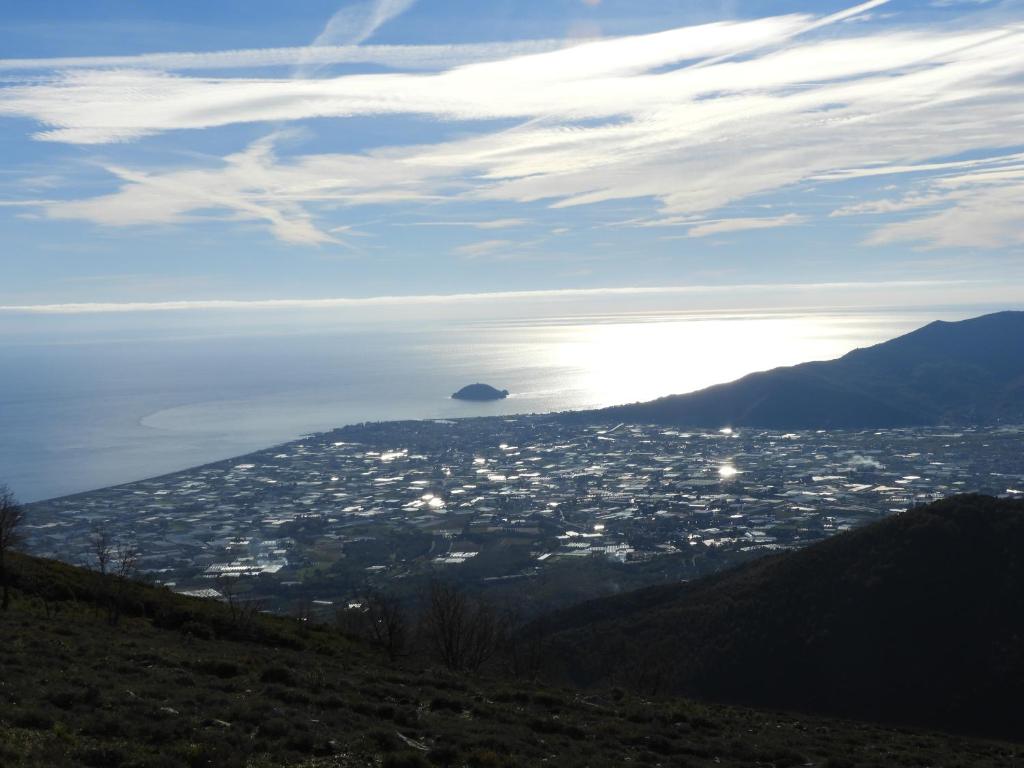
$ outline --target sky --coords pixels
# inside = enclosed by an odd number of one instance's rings
[[[0,41],[0,321],[15,323],[25,316],[104,314],[125,325],[143,311],[425,306],[585,299],[595,305],[630,297],[630,310],[673,296],[721,307],[730,301],[829,305],[972,303],[1018,307],[1024,293],[1024,2],[1017,0],[874,0],[864,3],[739,0],[422,0],[157,2],[36,0],[5,6]]]

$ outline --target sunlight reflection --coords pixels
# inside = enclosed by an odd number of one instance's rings
[[[618,322],[565,326],[547,331],[545,339],[534,348],[544,365],[568,368],[568,385],[583,392],[583,400],[599,406],[647,400],[670,394],[692,391],[740,377],[750,372],[812,360],[835,358],[850,350],[848,318],[816,315],[803,316],[659,319],[651,322]]]

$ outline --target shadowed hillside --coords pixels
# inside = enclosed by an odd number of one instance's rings
[[[619,683],[715,700],[920,725],[1024,739],[1024,712],[1017,703],[1024,697],[1024,502],[962,495],[922,507],[802,550],[761,560],[691,584],[653,588],[587,603],[550,618],[547,630],[553,643],[552,668],[563,677],[582,684]]]
[[[182,597],[135,583],[108,579],[60,563],[21,557],[12,562],[15,581],[11,609],[0,613],[0,765],[10,768],[85,766],[96,768],[213,768],[289,766],[324,768],[339,766],[502,768],[550,764],[573,768],[640,764],[652,766],[820,766],[824,768],[879,768],[892,765],[1008,766],[1023,756],[1020,747],[834,720],[774,714],[667,698],[640,697],[620,690],[583,692],[544,685],[494,669],[484,677],[450,673],[414,656],[395,661],[328,626],[234,610],[232,606]],[[118,622],[111,623],[111,600],[119,602]]]
[[[564,419],[619,421],[697,427],[744,426],[785,429],[862,428],[968,423],[1024,422],[1024,312],[1003,312],[958,322],[934,322],[914,332],[872,347],[855,350],[834,361],[806,363],[752,374],[731,383],[718,385],[690,394],[668,396],[653,401],[564,415]]]

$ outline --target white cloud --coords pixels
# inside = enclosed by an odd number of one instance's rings
[[[501,219],[483,220],[465,220],[447,221],[443,220],[412,222],[407,226],[429,226],[473,228],[483,230],[495,230],[519,227],[527,225],[529,223],[526,219],[518,218],[499,218]]]
[[[238,123],[290,121],[309,118],[415,114],[462,120],[548,117],[574,120],[615,117],[659,107],[666,102],[665,87],[671,87],[668,73],[641,83],[638,74],[684,60],[724,55],[785,39],[809,25],[806,16],[791,16],[754,22],[713,24],[641,36],[591,42],[551,52],[465,66],[430,75],[387,74],[357,75],[316,80],[182,77],[160,72],[121,70],[79,70],[59,73],[49,82],[4,88],[0,114],[34,119],[52,127],[36,135],[39,139],[77,143],[101,143],[133,139],[167,130],[208,128]],[[684,101],[705,91],[695,75],[679,94]]]
[[[527,224],[526,220],[517,218],[506,218],[472,223],[471,225],[479,229],[487,230],[511,228],[523,226]]]
[[[105,56],[11,59],[0,59],[0,72],[35,71],[64,71],[76,69],[98,70],[109,69],[179,72],[198,70],[252,69],[270,67],[319,66],[333,64],[376,64],[397,69],[420,70],[441,70],[464,65],[559,50],[566,47],[566,41],[558,39],[436,45],[328,45],[201,52],[179,52],[153,53],[130,56]]]
[[[511,241],[502,239],[491,239],[459,246],[454,249],[457,254],[470,258],[477,258],[490,255],[506,249],[515,244]]]
[[[115,194],[46,206],[48,216],[89,220],[109,226],[180,223],[213,213],[266,224],[282,241],[312,244],[331,241],[330,227],[318,224],[324,207],[436,199],[524,203],[544,201],[556,209],[628,198],[652,198],[660,208],[661,220],[687,226],[694,236],[758,225],[789,226],[801,221],[784,217],[701,223],[711,211],[767,193],[887,174],[914,178],[955,170],[948,158],[969,154],[1005,152],[1021,144],[1024,133],[1024,29],[1013,23],[966,30],[961,26],[887,27],[848,25],[826,37],[808,33],[882,4],[874,1],[828,18],[793,15],[676,29],[654,34],[594,41],[569,48],[456,67],[435,73],[362,74],[313,80],[178,76],[159,71],[85,70],[58,72],[47,79],[0,89],[0,115],[33,119],[43,126],[39,139],[79,143],[126,141],[164,131],[203,129],[243,122],[271,122],[356,116],[417,115],[458,123],[458,137],[436,144],[379,148],[362,154],[315,154],[279,158],[272,141],[259,142],[208,167],[139,170],[107,166],[122,182]],[[965,185],[956,190],[924,188],[890,202],[875,201],[875,213],[894,213],[940,194],[964,217],[975,202],[993,205],[974,243],[1013,242],[1011,232],[1022,227],[997,213],[1016,201],[1011,184],[996,191]],[[880,230],[872,242],[929,239],[926,230],[900,221]],[[943,221],[936,224],[934,244],[967,243],[967,233]],[[869,206],[839,209],[835,215],[872,212]],[[494,128],[495,119],[519,121],[513,128]]]
[[[862,215],[883,215],[901,212],[934,205],[942,200],[940,196],[928,195],[909,195],[899,199],[887,199],[866,201],[842,207],[835,210],[828,215],[832,218]]]
[[[283,163],[275,157],[273,135],[254,143],[244,151],[227,157],[221,167],[152,173],[142,173],[115,166],[106,167],[123,182],[118,192],[84,200],[54,202],[45,207],[46,214],[53,219],[80,219],[106,226],[160,225],[188,223],[213,213],[229,213],[235,220],[264,222],[280,241],[308,245],[338,242],[336,238],[314,225],[312,216],[304,206],[315,202],[350,203],[393,202],[410,199],[429,199],[429,194],[415,175],[415,169],[404,167],[400,161],[349,155],[314,155]],[[370,177],[376,180],[373,185],[366,183]]]
[[[959,170],[985,167],[1019,161],[1024,161],[1024,153],[1016,153],[984,157],[967,160],[924,163],[918,163],[909,165],[889,164],[870,167],[841,169],[817,175],[812,180],[833,181],[867,178],[888,175],[913,174],[923,174],[935,171]]]
[[[775,228],[799,225],[807,221],[805,216],[794,214],[787,214],[775,217],[720,219],[699,224],[690,228],[686,234],[690,237],[702,237],[733,232]]]
[[[912,193],[898,202],[912,210],[914,201],[927,199],[929,206],[938,209],[925,215],[885,224],[871,235],[867,242],[880,245],[905,242],[918,243],[927,247],[964,247],[997,248],[1024,244],[1024,231],[1021,214],[1024,209],[1024,164],[970,171],[964,174],[940,178],[926,183],[927,194]]]

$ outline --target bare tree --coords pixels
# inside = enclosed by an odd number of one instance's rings
[[[20,530],[25,515],[23,507],[17,503],[12,491],[5,485],[0,485],[0,581],[2,581],[2,602],[0,608],[8,610],[10,602],[8,564],[7,553],[21,542],[23,537]]]
[[[140,555],[138,548],[130,543],[117,542],[111,550],[111,575],[114,580],[114,590],[107,619],[112,625],[116,625],[119,621],[128,583],[136,574],[138,562]]]
[[[90,553],[97,569],[101,575],[107,575],[111,563],[114,558],[115,545],[107,527],[99,524],[93,526],[88,540]]]
[[[240,588],[240,581],[239,577],[221,575],[217,579],[217,587],[221,594],[224,601],[228,606],[231,617],[232,624],[237,628],[245,627],[253,621],[258,614],[266,609],[266,601],[245,596]]]
[[[301,594],[294,602],[291,612],[292,617],[297,620],[300,631],[303,635],[307,634],[315,619],[313,603],[310,597]]]
[[[490,603],[477,599],[471,604],[470,623],[466,645],[465,668],[471,671],[477,671],[493,657],[504,643],[507,627],[504,616]]]
[[[106,605],[108,623],[116,625],[119,621],[128,583],[136,574],[140,553],[135,545],[117,540],[105,525],[94,525],[88,541],[90,554],[96,569],[101,574],[101,595]]]
[[[112,575],[116,578],[122,580],[128,580],[136,575],[140,553],[138,549],[134,544],[128,543],[117,543],[113,549],[112,566]]]
[[[363,601],[364,615],[366,626],[366,632],[370,640],[383,649],[392,662],[405,653],[408,644],[410,632],[408,617],[399,599],[394,595],[372,590]]]
[[[672,666],[670,661],[662,656],[646,653],[638,653],[636,648],[624,648],[619,650],[618,657],[623,660],[615,667],[612,678],[616,685],[649,696],[656,696],[662,693],[671,676]]]
[[[431,650],[448,669],[455,671],[478,671],[501,647],[506,628],[502,616],[490,604],[478,598],[471,598],[455,586],[439,582],[431,582],[422,627],[425,638]]]
[[[217,577],[217,586],[225,602],[227,603],[233,624],[239,622],[240,607],[238,597],[238,583],[236,577],[226,577],[222,574]]]
[[[431,650],[444,665],[450,669],[460,669],[464,655],[463,650],[465,627],[468,623],[468,606],[464,595],[453,586],[439,582],[431,582],[429,589],[428,601],[423,619],[422,630]]]
[[[548,651],[547,628],[544,620],[526,621],[525,612],[521,606],[509,603],[504,610],[505,636],[502,653],[507,672],[518,678],[536,679],[541,671]]]

